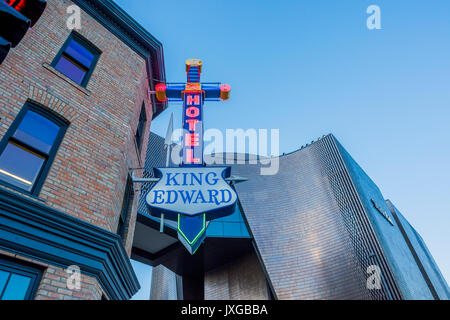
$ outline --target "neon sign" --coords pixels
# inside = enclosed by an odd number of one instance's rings
[[[206,236],[207,221],[232,214],[236,208],[237,195],[226,179],[230,178],[231,167],[206,167],[203,160],[203,105],[206,100],[228,100],[230,93],[230,85],[200,83],[200,76],[202,72],[202,61],[197,59],[186,60],[187,84],[166,84],[160,83],[155,86],[155,94],[158,101],[183,101],[183,108],[182,127],[184,131],[182,142],[182,158],[180,167],[174,168],[154,168],[155,176],[160,179],[149,191],[146,196],[146,201],[151,210],[152,215],[160,218],[164,217],[178,222],[178,237],[191,254],[195,253]]]
[[[224,178],[229,177],[230,167],[190,167],[182,166],[174,168],[156,168],[156,176],[160,178],[156,185],[148,193],[146,199],[147,203],[152,207],[152,215],[158,215],[161,213],[165,213],[168,219],[177,220],[179,212],[189,216],[194,216],[204,214],[208,214],[208,220],[233,213],[235,208],[237,197],[233,189]]]

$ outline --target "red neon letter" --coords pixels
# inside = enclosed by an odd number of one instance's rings
[[[189,133],[185,135],[185,145],[189,147],[198,147],[199,145],[199,134],[197,133]]]
[[[199,105],[200,103],[200,95],[188,95],[187,98],[187,105],[194,105],[192,104]]]
[[[186,109],[186,115],[191,118],[195,118],[195,117],[199,116],[200,113],[199,108],[193,106]]]
[[[200,161],[200,159],[196,158],[193,157],[193,149],[185,149],[186,155],[187,163],[199,163]]]
[[[195,126],[198,121],[199,123],[199,120],[195,119],[187,119],[186,122],[187,123],[189,124],[189,131],[195,131]]]

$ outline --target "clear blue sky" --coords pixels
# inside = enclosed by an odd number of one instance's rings
[[[422,235],[446,278],[450,279],[450,0],[417,1],[405,0],[340,0],[282,0],[278,1],[256,0],[163,0],[115,0],[132,16],[164,44],[167,81],[185,81],[184,61],[189,58],[201,58],[204,63],[203,81],[218,81],[231,84],[232,94],[230,102],[206,104],[205,127],[223,130],[227,128],[280,128],[281,152],[290,152],[324,134],[333,133],[355,159],[381,189],[385,198],[389,198]],[[164,136],[171,112],[175,112],[175,125],[181,123],[180,104],[174,104],[152,123],[152,131]],[[366,26],[366,8],[373,4],[380,6],[382,30],[368,30]]]
[[[133,296],[131,300],[150,300],[151,287],[152,273],[152,267],[137,261],[131,259],[131,263],[135,272],[137,276],[141,287],[139,291]]]

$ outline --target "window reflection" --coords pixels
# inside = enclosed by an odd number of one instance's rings
[[[59,71],[68,77],[75,82],[79,84],[81,84],[88,70],[84,70],[78,66],[67,57],[66,56],[62,56],[59,60],[55,67],[55,69]]]
[[[0,156],[0,179],[25,190],[30,191],[41,169],[45,159],[37,154],[33,153],[18,145],[11,142],[10,141]]]
[[[10,273],[2,270],[0,270],[0,295],[4,290],[10,275]],[[1,298],[1,294],[0,296]]]
[[[79,43],[77,41],[73,40],[72,40],[66,50],[65,53],[70,56],[81,64],[87,68],[89,68],[94,58],[94,54],[93,54]]]
[[[17,139],[23,142],[36,149],[48,154],[57,136],[60,127],[54,123],[50,120],[32,111],[28,111],[13,136]]]
[[[88,79],[94,68],[100,54],[95,47],[76,34],[72,33],[66,42],[58,55],[51,65],[57,70],[78,84],[84,86],[87,84]]]
[[[19,114],[0,144],[0,180],[10,187],[16,187],[32,193],[37,193],[39,188],[34,188],[37,184],[41,185],[42,180],[49,165],[55,155],[55,152],[60,143],[67,124],[44,110],[27,103]]]
[[[24,300],[30,284],[32,278],[16,274],[11,274],[9,281],[5,289],[1,299],[4,300]]]
[[[0,300],[25,300],[32,299],[35,292],[40,281],[42,270],[40,270],[28,265],[22,265],[21,261],[16,262],[10,259],[0,259]]]
[[[249,238],[250,236],[238,206],[236,206],[235,212],[229,216],[224,217],[211,221],[207,229],[207,237],[226,237]]]

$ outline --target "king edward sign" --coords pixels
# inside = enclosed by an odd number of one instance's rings
[[[168,219],[174,220],[178,220],[178,214],[183,214],[187,216],[195,216],[203,214],[207,214],[207,221],[228,215],[234,212],[237,200],[237,196],[235,192],[225,179],[229,177],[230,167],[180,167],[178,168],[155,168],[155,176],[160,179],[147,194],[146,200],[152,209],[152,215],[158,216],[163,212]]]
[[[203,160],[203,105],[205,101],[229,100],[230,86],[216,83],[200,83],[200,77],[202,70],[202,61],[197,59],[186,60],[187,84],[165,84],[161,83],[155,86],[155,93],[158,101],[183,101],[183,120],[182,127],[184,131],[182,142],[182,162],[179,167],[153,168],[157,182],[146,195],[146,200],[152,215],[161,219],[161,227],[165,218],[178,222],[178,237],[191,254],[194,254],[206,237],[206,231],[209,221],[232,214],[236,209],[237,195],[233,188],[229,185],[231,169],[230,167],[206,167]]]

